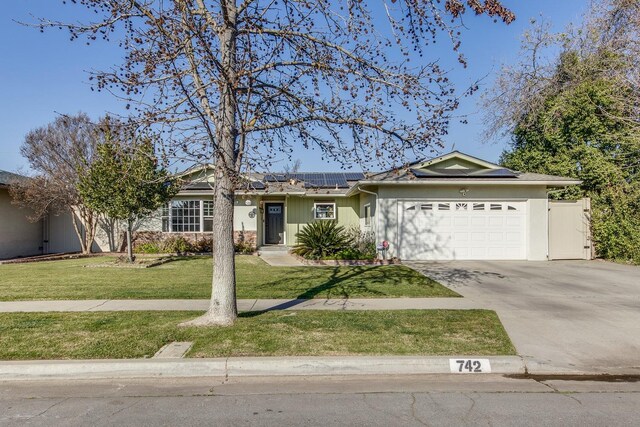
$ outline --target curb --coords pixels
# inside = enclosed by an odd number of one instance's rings
[[[0,362],[0,381],[14,380],[61,379],[149,378],[204,377],[221,377],[225,378],[273,376],[398,375],[439,374],[459,373],[453,369],[456,360],[482,360],[483,373],[502,374],[525,374],[525,363],[520,356],[491,356],[487,357],[461,356],[416,357],[408,356],[380,356],[368,357],[350,356],[352,357],[240,357],[201,359],[151,359],[95,360],[34,361],[14,361]]]

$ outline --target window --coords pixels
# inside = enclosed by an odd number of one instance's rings
[[[485,204],[483,203],[473,203],[473,210],[476,211],[480,211],[485,210]]]
[[[336,217],[335,207],[335,203],[314,203],[314,219],[335,219]]]
[[[368,204],[364,206],[364,222],[365,226],[370,226],[371,224],[371,214],[370,210],[371,206]]]
[[[175,201],[175,200],[171,202],[170,216],[171,214],[171,232],[200,232],[200,200],[181,200]]]
[[[448,203],[439,203],[438,206],[438,210],[442,211],[446,211],[450,210],[450,204]]]
[[[409,207],[405,210],[410,211],[414,211],[416,208],[416,206],[414,205]]]
[[[490,204],[490,210],[502,210],[502,204],[492,204],[494,203]]]
[[[508,210],[517,210],[517,208],[515,206],[509,205],[508,206]]]
[[[468,205],[465,201],[465,203],[456,203],[455,206],[456,211],[462,210],[466,211],[468,207]]]
[[[163,232],[167,232],[171,231],[170,226],[169,203],[165,203],[162,207],[161,212],[162,226],[162,230]]]
[[[421,206],[421,210],[426,211],[432,211],[433,209],[433,205],[432,203],[428,203],[426,204],[422,204]]]
[[[213,232],[213,201],[206,200],[202,202],[203,204],[203,232]]]

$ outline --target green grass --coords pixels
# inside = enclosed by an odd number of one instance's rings
[[[178,328],[177,323],[198,316],[199,312],[16,313],[0,313],[0,360],[53,359],[139,358],[152,356],[161,346],[173,341],[191,341],[195,343],[187,357],[318,355],[508,355],[516,353],[495,312],[486,310],[407,310],[366,312],[288,311],[254,312],[243,314],[232,328]]]
[[[208,257],[196,257],[175,261],[151,268],[85,267],[105,263],[110,257],[95,257],[79,259],[17,264],[0,264],[0,300],[111,299],[209,299],[211,290],[212,260]],[[256,256],[240,256],[236,258],[237,272],[237,298],[276,298],[415,297],[455,297],[460,296],[449,289],[413,270],[403,266],[329,267],[272,267]]]

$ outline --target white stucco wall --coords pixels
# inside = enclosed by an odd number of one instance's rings
[[[518,201],[526,201],[527,205],[527,260],[546,260],[548,244],[547,195],[545,186],[509,186],[505,185],[487,186],[466,186],[469,190],[466,196],[460,195],[460,185],[438,186],[396,185],[398,186],[383,186],[378,188],[379,202],[379,211],[376,218],[378,233],[377,240],[387,240],[390,244],[389,255],[397,256],[398,229],[397,206],[398,200],[435,199],[458,201],[472,200],[485,201]]]
[[[258,231],[258,200],[254,197],[235,197],[234,218],[234,231]]]
[[[27,220],[27,216],[28,212],[11,204],[11,198],[7,188],[0,188],[0,259],[3,259],[41,254],[42,240],[42,222],[33,223]]]
[[[46,245],[48,253],[81,252],[81,246],[74,228],[72,220],[71,213],[62,213],[58,215],[49,215],[47,219],[47,238],[48,242]]]

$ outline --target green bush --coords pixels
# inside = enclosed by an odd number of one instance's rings
[[[640,192],[626,194],[619,190],[615,191],[607,191],[601,196],[592,198],[592,211],[591,224],[594,243],[598,256],[615,261],[640,265],[640,216]]]
[[[193,252],[202,253],[208,253],[212,252],[213,246],[213,241],[212,237],[203,237],[199,239],[198,239],[196,243],[193,245]]]
[[[371,257],[357,249],[352,247],[349,247],[338,252],[333,256],[329,257],[329,259],[346,260],[355,260],[374,259]]]
[[[318,259],[335,256],[338,253],[350,247],[350,242],[349,237],[346,233],[344,227],[340,226],[334,221],[321,220],[307,224],[296,236],[299,242],[294,248],[292,252],[307,259]]]
[[[343,259],[366,259],[371,260],[376,258],[377,253],[375,237],[374,233],[370,231],[361,231],[358,226],[351,226],[346,231],[347,238],[351,243],[351,250],[352,248],[359,258],[340,258]]]
[[[255,252],[255,246],[251,243],[243,240],[236,243],[235,244],[235,252],[241,254],[251,254]]]
[[[194,246],[186,239],[182,236],[178,235],[179,236],[171,236],[164,241],[163,246],[163,252],[172,253],[176,253],[181,254],[189,252],[194,252]]]
[[[146,242],[147,243],[142,243],[136,246],[134,252],[138,253],[147,254],[157,254],[162,252],[160,245],[158,243]]]

